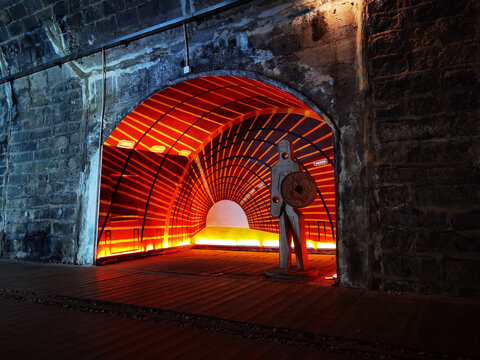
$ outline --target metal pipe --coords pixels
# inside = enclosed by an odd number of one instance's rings
[[[37,66],[0,79],[0,85],[56,66],[61,66],[66,63],[72,61],[124,44],[161,32],[195,21],[201,18],[209,16],[252,1],[253,0],[227,0],[220,3],[195,12],[190,15],[182,16],[133,33],[125,36],[119,37],[101,44],[67,55]]]
[[[185,67],[189,68],[189,50],[188,39],[187,28],[186,23],[183,24],[184,32],[184,36],[186,56],[186,60]]]
[[[105,49],[102,49],[102,102],[100,122],[99,147],[97,182],[96,205],[95,219],[94,228],[94,239],[93,260],[93,264],[96,265],[96,255],[98,244],[98,223],[100,202],[101,182],[102,161],[103,157],[103,138],[104,118],[105,114],[106,92],[106,60]]]

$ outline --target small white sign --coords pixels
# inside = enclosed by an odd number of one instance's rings
[[[322,166],[327,164],[328,163],[327,159],[322,159],[320,160],[314,161],[314,166]]]

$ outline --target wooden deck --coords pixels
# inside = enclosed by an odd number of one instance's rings
[[[66,358],[86,358],[239,359],[270,358],[280,359],[409,358],[442,358],[446,356],[480,356],[476,332],[480,318],[480,304],[478,300],[388,293],[336,287],[323,278],[335,272],[335,258],[330,255],[310,255],[312,265],[319,268],[322,276],[312,281],[287,281],[264,278],[263,272],[277,263],[278,254],[271,253],[207,250],[189,250],[178,253],[95,267],[88,267],[8,261],[0,261],[0,310],[1,314],[0,343],[3,358]]]

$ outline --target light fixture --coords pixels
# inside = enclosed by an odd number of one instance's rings
[[[121,148],[125,148],[130,149],[134,147],[135,143],[135,141],[131,140],[120,140],[117,146]]]
[[[189,150],[180,150],[179,153],[180,156],[183,156],[188,157],[191,153],[191,151]]]
[[[149,149],[153,152],[159,153],[163,153],[165,150],[166,149],[165,146],[159,145],[155,145],[153,146]]]

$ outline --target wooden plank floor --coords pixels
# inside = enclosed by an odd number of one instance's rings
[[[321,277],[310,281],[283,281],[266,278],[263,274],[265,270],[276,265],[279,254],[272,253],[208,250],[199,249],[96,267],[86,267],[0,260],[0,343],[3,357],[42,357],[65,358],[67,354],[76,354],[82,358],[182,358],[186,359],[217,358],[326,358],[415,358],[451,356],[478,356],[480,352],[476,334],[480,317],[479,300],[423,296],[411,294],[398,295],[357,289],[337,288],[323,278],[335,272],[335,258],[330,255],[309,255],[311,265],[320,269]]]

